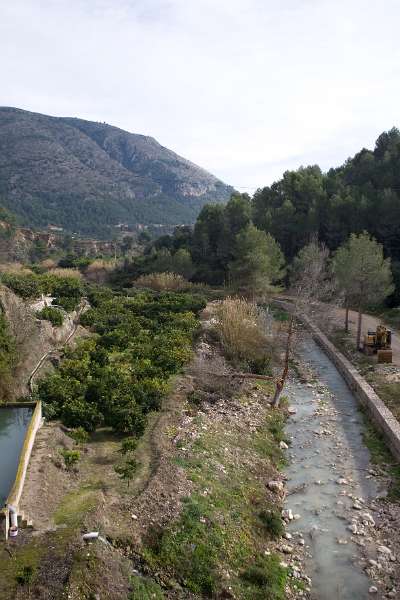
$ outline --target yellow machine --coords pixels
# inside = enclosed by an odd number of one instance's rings
[[[391,331],[383,325],[378,325],[376,331],[370,331],[364,336],[363,347],[364,354],[370,355],[377,354],[378,356],[378,362],[392,363],[391,336]]]

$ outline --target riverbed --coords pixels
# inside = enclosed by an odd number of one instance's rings
[[[354,516],[368,530],[370,516],[367,503],[378,494],[378,485],[370,472],[372,468],[369,452],[363,442],[363,418],[356,399],[331,361],[309,336],[305,335],[299,346],[299,353],[302,360],[310,369],[315,379],[308,383],[291,382],[287,390],[290,405],[296,408],[296,413],[290,420],[287,427],[287,433],[291,441],[290,453],[290,463],[286,471],[288,479],[288,494],[285,507],[291,510],[295,518],[289,523],[288,530],[294,538],[305,542],[305,568],[312,580],[311,597],[316,600],[355,600],[368,598],[370,588],[373,584],[364,571],[361,546],[355,543],[350,529],[354,524]],[[368,543],[368,534],[361,543]]]
[[[32,415],[32,408],[26,407],[18,407],[14,408],[4,407],[0,407],[0,508],[3,506],[13,484],[18,466],[19,458],[26,432],[28,426]]]

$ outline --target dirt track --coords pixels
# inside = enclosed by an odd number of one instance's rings
[[[368,329],[375,330],[378,324],[383,323],[381,319],[367,314],[363,314],[362,323],[362,336],[367,333]],[[400,339],[399,334],[392,329],[392,340],[393,364],[400,366]],[[349,329],[356,337],[358,313],[354,311],[349,311]],[[337,307],[334,311],[335,319],[343,329],[345,316],[345,310]]]

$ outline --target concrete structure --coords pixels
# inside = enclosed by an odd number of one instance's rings
[[[6,505],[3,511],[5,527],[5,538],[8,538],[10,524],[17,526],[18,522],[22,520],[28,525],[28,519],[23,515],[19,513],[19,506],[31,454],[37,432],[42,424],[42,409],[41,402],[35,403],[16,403],[9,405],[13,407],[22,406],[30,406],[34,407],[34,411],[32,415],[30,423],[27,429],[22,449],[20,455],[19,462],[13,486],[6,501]]]
[[[352,364],[329,340],[325,334],[307,317],[303,316],[301,319],[310,331],[314,339],[329,357],[335,365],[344,378],[348,386],[353,392],[361,404],[366,410],[371,420],[374,424],[382,433],[392,453],[396,459],[400,460],[400,423],[386,406],[373,389]]]

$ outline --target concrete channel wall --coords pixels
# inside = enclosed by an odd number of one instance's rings
[[[20,499],[22,494],[27,471],[32,450],[37,432],[42,423],[42,406],[40,401],[35,403],[14,403],[9,406],[16,407],[20,406],[27,407],[35,407],[25,435],[24,441],[20,455],[17,471],[13,486],[6,501],[5,514],[5,537],[8,538],[8,532],[10,521],[10,511],[14,511],[18,515]]]
[[[374,390],[360,374],[348,359],[331,343],[323,332],[304,315],[301,319],[310,331],[314,339],[332,361],[344,378],[347,384],[362,405],[368,413],[371,420],[383,435],[393,455],[400,461],[400,423],[379,397]]]

